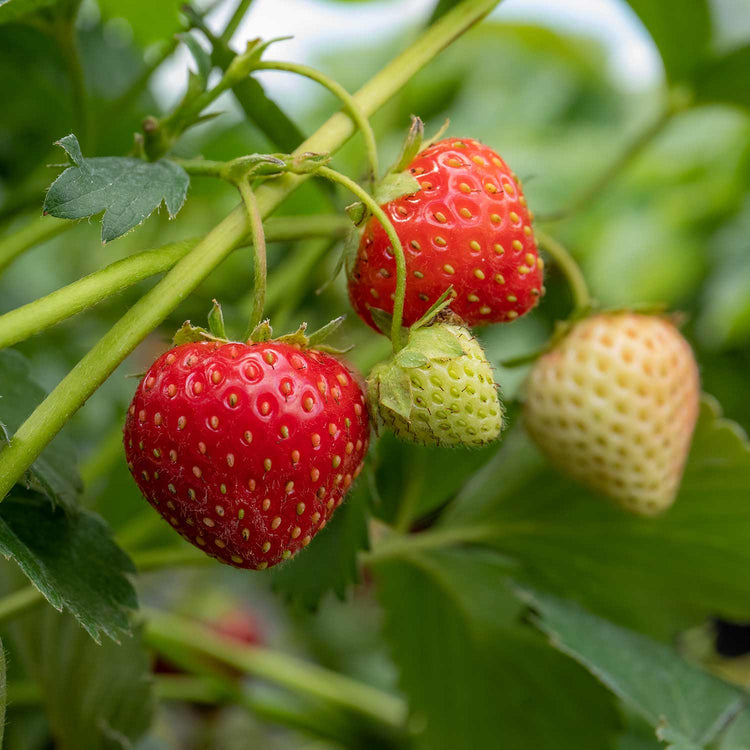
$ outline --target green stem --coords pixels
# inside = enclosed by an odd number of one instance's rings
[[[89,139],[92,133],[90,125],[90,115],[83,68],[81,62],[77,44],[75,22],[75,18],[65,18],[56,27],[56,38],[67,69],[71,85],[72,102],[78,139],[84,149],[91,146]]]
[[[35,246],[48,240],[75,226],[73,222],[47,216],[35,218],[21,229],[0,239],[0,274],[4,271],[18,256]]]
[[[247,233],[247,215],[241,205],[226,217],[147,294],[127,312],[70,372],[20,427],[9,444],[0,453],[0,499],[5,496],[55,435],[137,345],[169,315],[232,251]],[[499,0],[465,0],[428,29],[412,46],[386,66],[355,95],[358,106],[368,115],[377,110],[423,67],[450,43],[492,10]],[[332,153],[350,138],[354,131],[353,121],[340,111],[334,115],[314,134],[299,146],[295,153]],[[297,187],[310,176],[286,174],[258,188],[256,195],[261,216],[266,217]]]
[[[247,330],[243,339],[247,341],[255,328],[262,321],[265,304],[267,281],[267,258],[265,237],[262,220],[254,194],[248,180],[242,180],[237,185],[245,206],[254,244],[254,283],[253,287],[254,303]]]
[[[53,326],[119,292],[145,279],[168,270],[198,244],[200,238],[193,238],[129,256],[43,297],[0,316],[0,349],[11,346]],[[315,216],[294,216],[271,218],[266,222],[266,237],[269,242],[283,242],[315,237],[344,236],[351,225],[346,217],[319,215]]]
[[[394,299],[391,339],[394,352],[398,352],[403,346],[401,333],[406,285],[406,264],[404,251],[400,239],[387,215],[374,199],[364,189],[351,179],[327,167],[322,167],[315,173],[347,188],[351,192],[365,205],[380,223],[389,239],[394,253],[397,277]]]
[[[206,626],[172,614],[150,612],[143,632],[147,642],[158,647],[162,645],[183,647],[212,658],[250,675],[262,678],[300,694],[316,699],[321,699],[336,706],[350,710],[392,728],[401,729],[408,715],[404,701],[397,697],[338,673],[268,648],[240,645],[217,634]]]
[[[240,0],[240,1],[235,11],[226,26],[220,37],[221,41],[228,44],[245,16],[253,0]]]
[[[370,178],[373,182],[378,179],[379,171],[376,140],[368,118],[363,112],[352,95],[341,85],[316,69],[296,63],[273,61],[262,61],[255,66],[255,70],[271,70],[292,72],[321,84],[340,100],[362,134],[370,167]]]
[[[590,309],[592,303],[585,278],[578,264],[562,244],[544,232],[537,230],[536,235],[540,245],[547,253],[564,274],[570,288],[574,302],[574,314]]]
[[[673,97],[667,107],[642,131],[628,144],[608,167],[588,186],[575,196],[568,206],[555,212],[537,217],[539,222],[553,222],[568,218],[585,208],[603,192],[619,175],[663,130],[675,114],[685,107],[681,102]]]

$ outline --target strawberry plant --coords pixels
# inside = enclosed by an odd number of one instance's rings
[[[535,23],[514,23],[496,0],[436,0],[425,18],[388,13],[394,41],[372,35],[335,0],[328,3],[346,37],[287,13],[289,30],[328,50],[311,67],[280,40],[253,36],[284,3],[75,0],[0,1],[0,67],[6,99],[0,128],[0,746],[12,750],[323,748],[569,750],[750,750],[746,624],[749,620],[750,412],[744,393],[750,361],[750,168],[750,45],[744,9],[718,0],[628,0],[624,18],[661,56],[662,84],[618,83],[595,42]],[[321,97],[288,96],[274,83],[283,74]],[[308,4],[315,20],[324,18],[322,4]]]

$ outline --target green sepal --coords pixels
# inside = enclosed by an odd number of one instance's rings
[[[387,408],[405,419],[409,420],[412,407],[412,386],[410,378],[407,372],[396,364],[392,362],[375,369],[372,376],[375,380],[374,389],[380,406]]]
[[[406,169],[416,156],[422,149],[422,144],[424,136],[424,125],[422,120],[417,116],[412,115],[412,119],[410,127],[397,160],[389,170],[389,173],[397,172],[401,172]]]
[[[308,343],[308,338],[306,334],[307,326],[307,322],[302,322],[296,331],[292,333],[283,335],[277,338],[277,341],[302,348],[306,347]]]
[[[221,171],[221,176],[228,181],[235,183],[263,174],[279,173],[285,168],[285,162],[281,159],[271,154],[251,154],[236,158],[227,163]]]
[[[211,62],[210,56],[197,40],[195,36],[188,32],[176,34],[176,38],[183,42],[190,52],[197,66],[197,74],[202,81],[204,91],[207,84],[208,78],[213,66]]]
[[[319,344],[340,328],[347,316],[343,315],[334,319],[319,329],[315,331],[307,337],[307,346],[315,346]]]
[[[263,343],[271,340],[273,336],[273,331],[268,318],[254,328],[250,335],[249,340],[255,343]]]
[[[356,202],[346,207],[345,211],[355,227],[359,227],[363,225],[369,217],[369,212],[366,206],[361,202]]]
[[[380,332],[387,336],[390,336],[392,325],[393,315],[379,308],[369,307],[369,309],[373,322]]]
[[[450,120],[447,117],[443,124],[433,136],[426,141],[423,145],[423,149],[428,148],[442,138],[448,128],[450,124]]]
[[[402,197],[415,194],[421,190],[421,185],[409,172],[395,172],[387,175],[376,185],[374,196],[375,200],[380,206]]]
[[[407,347],[401,350],[396,354],[395,359],[396,363],[402,368],[410,368],[421,367],[429,363],[429,358],[424,354],[418,350]]]
[[[184,322],[180,328],[175,334],[173,338],[173,346],[180,346],[184,344],[205,341],[225,340],[215,336],[208,330],[204,328],[192,325],[189,320]]]
[[[334,347],[326,344],[324,344],[314,346],[316,350],[321,352],[333,355],[342,355],[347,353],[351,351],[355,348],[353,344],[343,348]]]
[[[421,353],[431,360],[450,360],[461,356],[465,354],[464,348],[458,338],[446,326],[431,326],[421,328],[410,333],[408,348]]]
[[[426,312],[421,318],[411,325],[410,330],[414,331],[430,323],[434,317],[444,309],[450,305],[453,297],[453,287],[451,284],[440,296]]]
[[[269,46],[277,42],[287,40],[293,37],[289,36],[274,38],[265,42],[259,38],[255,38],[248,41],[244,52],[235,56],[226,71],[225,76],[229,78],[231,87],[248,77],[260,60],[263,54]]]
[[[209,312],[208,317],[209,331],[214,337],[226,340],[227,338],[223,314],[221,306],[218,301],[214,298],[212,307]]]

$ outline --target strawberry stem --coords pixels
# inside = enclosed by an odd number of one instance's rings
[[[566,248],[559,242],[545,233],[537,230],[536,235],[540,245],[552,259],[565,276],[574,299],[574,315],[583,313],[591,308],[592,302],[585,278],[578,264]]]
[[[378,178],[379,170],[376,140],[369,120],[351,94],[337,82],[316,69],[303,65],[289,62],[271,61],[263,61],[254,66],[254,70],[271,70],[291,72],[319,83],[326,88],[343,103],[345,109],[362,134],[370,169],[369,179],[373,184]]]
[[[374,199],[359,185],[349,178],[327,167],[321,167],[316,174],[324,177],[345,187],[364,203],[383,228],[391,243],[396,262],[396,273],[397,277],[391,330],[391,339],[394,352],[398,352],[403,346],[401,333],[406,285],[406,263],[403,247],[392,223],[387,215]]]
[[[248,180],[241,180],[237,185],[246,209],[254,246],[254,301],[252,313],[243,340],[247,340],[252,332],[262,320],[265,302],[267,283],[267,258],[265,238],[262,221],[254,194]]]

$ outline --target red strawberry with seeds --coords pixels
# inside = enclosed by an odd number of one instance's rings
[[[408,270],[403,325],[410,325],[419,319],[450,285],[455,295],[450,309],[470,326],[514,320],[535,307],[542,293],[543,267],[531,226],[531,216],[516,176],[495,151],[472,139],[445,139],[420,152],[407,168],[421,186],[420,192],[398,198],[382,206],[394,225],[404,248]],[[368,308],[375,307],[392,313],[396,279],[396,266],[389,240],[377,219],[371,218],[365,227],[356,258],[349,270],[349,293],[352,304],[361,318],[377,330]]]
[[[362,467],[369,436],[368,415],[362,390],[354,376],[340,361],[324,353],[276,341],[249,344],[204,341],[177,346],[156,360],[140,383],[129,410],[124,431],[124,442],[129,468],[146,499],[187,540],[231,566],[264,569],[290,557],[307,544],[328,521]]]

